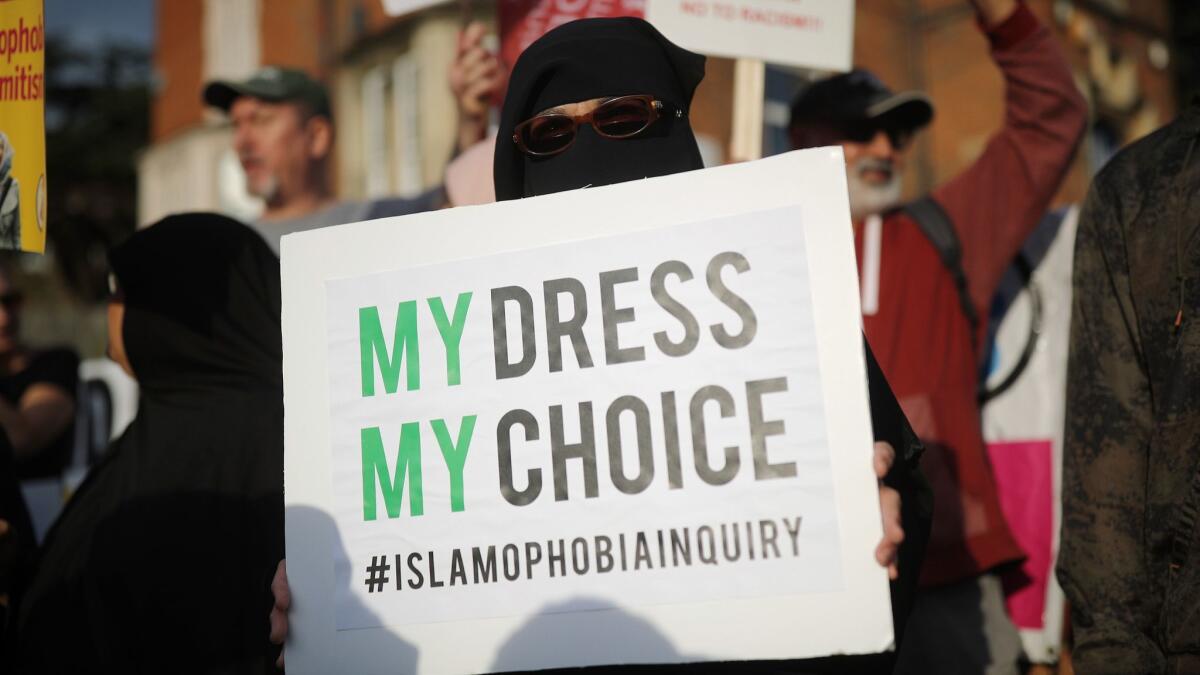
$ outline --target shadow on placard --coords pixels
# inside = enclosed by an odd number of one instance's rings
[[[350,609],[357,614],[375,619],[375,624],[383,627],[371,641],[372,661],[386,666],[387,672],[404,673],[416,672],[419,654],[416,646],[404,640],[386,628],[385,622],[359,601],[347,588],[347,596],[350,600]],[[305,506],[288,506],[286,514],[288,526],[320,541],[329,540],[335,548],[331,553],[337,553],[349,560],[339,533],[331,516],[321,510]],[[349,583],[354,583],[356,571],[352,568],[348,579]],[[297,604],[293,597],[293,611],[303,611]]]
[[[588,598],[578,598],[547,606],[518,629],[501,648],[490,668],[491,673],[535,673],[539,675],[748,675],[884,675],[891,672],[895,654],[889,653],[796,660],[750,661],[704,661],[702,656],[681,654],[667,638],[650,623],[621,609],[595,610],[598,602]],[[603,633],[582,640],[569,632],[560,615],[565,612],[604,611],[611,615]],[[546,644],[551,644],[562,653],[569,653],[576,662],[602,662],[612,658],[612,645],[621,645],[621,658],[634,663],[619,665],[556,668],[541,670],[527,670],[547,661]],[[636,663],[641,659],[659,663]]]
[[[561,663],[565,660],[586,663],[594,663],[612,659],[613,645],[621,645],[621,658],[635,662],[643,659],[657,662],[686,661],[667,638],[649,622],[618,608],[596,609],[608,602],[585,597],[579,597],[546,606],[513,633],[499,651],[490,668],[491,672],[521,672],[540,663]],[[582,640],[562,618],[563,613],[604,612],[606,616],[605,632]],[[551,675],[559,673],[592,673],[607,670],[614,667],[579,668],[573,667],[535,671],[541,675]],[[622,673],[657,672],[665,666],[659,665],[618,667]],[[570,657],[563,659],[553,658],[556,654],[547,654],[547,645],[553,645],[558,654]]]

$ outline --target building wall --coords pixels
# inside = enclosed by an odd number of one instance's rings
[[[327,65],[330,55],[328,22],[326,17],[329,3],[318,0],[261,0],[261,29],[262,41],[261,64],[266,65],[280,65],[299,68],[321,79],[328,75]]]
[[[203,38],[202,62],[204,82],[215,79],[235,80],[243,79],[253,72],[260,61],[262,37],[261,26],[262,8],[260,0],[205,0],[201,27]],[[200,106],[198,88],[190,95],[190,105]],[[180,92],[182,98],[189,92]]]
[[[191,132],[225,124],[222,117],[202,108],[199,89],[215,67],[225,75],[246,74],[262,63],[302,67],[326,81],[333,96],[338,137],[334,168],[337,193],[344,198],[413,193],[438,183],[451,154],[456,120],[446,77],[462,15],[457,2],[406,17],[387,17],[379,0],[158,0],[159,41],[154,58],[161,84],[153,104],[153,144],[141,158],[142,192],[170,183],[171,193],[142,196],[142,223],[177,208],[223,208],[247,218],[255,205],[233,192],[238,167],[211,146],[219,132]],[[873,70],[895,89],[922,88],[933,98],[938,114],[930,128],[917,138],[904,173],[909,196],[926,191],[964,168],[980,154],[990,134],[1002,124],[1004,86],[968,3],[961,0],[857,0],[854,61]],[[1166,35],[1168,8],[1165,0],[1027,0],[1032,8],[1053,30],[1071,60],[1081,87],[1095,103],[1097,124],[1060,192],[1060,201],[1080,201],[1093,171],[1114,148],[1166,122],[1175,111],[1169,65],[1151,57]],[[725,59],[709,59],[707,76],[697,93],[692,113],[693,126],[717,157],[729,151],[734,63]],[[225,31],[241,31],[234,37],[218,35],[207,44],[240,46],[223,56],[206,55],[204,34],[195,27],[219,24],[208,15],[218,10],[244,19],[227,19]],[[476,17],[494,25],[493,3],[473,3]],[[1100,53],[1120,55],[1120,68],[1106,65]],[[773,119],[787,114],[778,100],[768,107]],[[200,164],[179,164],[166,158],[182,156]],[[200,143],[204,147],[184,152],[179,145]]]
[[[453,58],[461,19],[456,6],[431,9],[407,20],[380,21],[378,32],[364,36],[340,59],[330,83],[335,94],[338,123],[338,185],[343,198],[360,198],[393,195],[410,196],[440,183],[446,165],[452,156],[457,122],[456,105],[448,86],[447,72]],[[491,22],[492,17],[481,12],[478,18]]]
[[[918,88],[932,97],[938,114],[929,129],[916,139],[905,174],[909,194],[921,193],[952,177],[980,155],[990,134],[1003,123],[1003,80],[989,56],[987,41],[978,29],[972,8],[961,0],[858,0],[856,16],[855,62],[876,72],[895,89]],[[1094,119],[1119,128],[1117,143],[1128,143],[1169,120],[1176,110],[1170,67],[1155,65],[1151,56],[1156,39],[1165,49],[1169,10],[1167,0],[1028,0],[1028,5],[1054,33],[1073,67],[1080,88],[1093,103]],[[1137,104],[1126,110],[1105,110],[1099,92],[1111,87],[1096,70],[1093,53],[1116,53],[1133,68]],[[1058,203],[1081,201],[1093,172],[1107,156],[1088,135],[1060,192]]]
[[[248,216],[246,207],[223,198],[221,191],[223,166],[228,176],[228,162],[233,161],[229,148],[231,139],[228,129],[213,125],[199,125],[152,145],[139,160],[139,179],[138,202],[139,225],[144,226],[172,213],[197,210],[216,210],[236,215]]]
[[[203,33],[196,28],[203,25],[204,0],[159,0],[156,9],[156,43],[153,60],[158,86],[151,112],[151,139],[155,142],[203,121],[202,110],[195,100],[203,79]]]

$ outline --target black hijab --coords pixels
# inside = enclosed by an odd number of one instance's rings
[[[278,260],[258,235],[240,223],[210,213],[172,216],[135,235],[111,253],[111,263],[127,307],[123,325],[126,350],[141,388],[138,415],[83,484],[48,537],[38,571],[17,615],[18,672],[265,672],[274,659],[267,637],[271,575],[283,554],[280,281]]]
[[[597,186],[703,168],[698,148],[687,115],[694,92],[704,75],[705,58],[674,45],[644,20],[632,18],[599,18],[576,20],[549,31],[521,54],[513,69],[501,115],[493,168],[497,200],[540,195],[588,186]],[[597,98],[648,93],[685,113],[683,117],[664,115],[643,133],[630,139],[612,140],[598,136],[589,124],[582,126],[572,146],[555,156],[536,158],[522,153],[513,140],[515,125],[550,107]]]

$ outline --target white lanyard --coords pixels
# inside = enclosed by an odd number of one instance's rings
[[[861,291],[862,312],[864,316],[873,316],[879,311],[879,287],[881,258],[882,218],[878,215],[871,215],[864,221]]]

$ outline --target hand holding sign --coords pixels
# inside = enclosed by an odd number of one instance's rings
[[[905,537],[901,522],[901,497],[896,489],[882,485],[882,481],[894,464],[896,455],[894,448],[888,442],[875,442],[874,447],[874,457],[873,464],[877,478],[881,481],[879,487],[879,496],[884,534],[882,539],[876,549],[876,562],[888,569],[889,578],[893,580],[898,579],[897,555]]]
[[[459,35],[456,56],[449,69],[448,77],[450,88],[458,105],[460,133],[457,146],[460,151],[483,139],[487,131],[489,106],[497,93],[503,91],[505,74],[497,56],[483,45],[487,34],[487,27],[479,22],[472,22]]]

